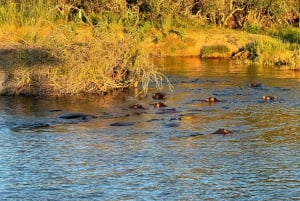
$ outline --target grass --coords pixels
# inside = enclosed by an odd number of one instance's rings
[[[201,50],[200,57],[203,58],[228,58],[230,51],[228,47],[224,45],[213,45],[211,46],[204,46]]]
[[[6,69],[8,79],[4,83],[6,87],[3,93],[10,95],[68,95],[83,94],[87,93],[92,94],[104,94],[110,91],[124,88],[133,87],[138,83],[139,87],[141,93],[147,93],[148,85],[153,81],[159,89],[165,79],[168,84],[168,79],[154,66],[149,57],[149,53],[144,51],[140,44],[141,37],[136,35],[132,30],[128,31],[128,26],[125,28],[120,17],[116,16],[110,16],[103,18],[97,18],[97,23],[101,23],[104,26],[93,26],[76,21],[65,21],[66,17],[54,15],[57,8],[55,5],[50,3],[44,4],[42,0],[36,0],[36,7],[25,3],[16,4],[11,0],[0,6],[0,42],[3,41],[8,44],[17,44],[16,46],[12,45],[5,46],[0,50],[9,54],[0,54],[0,67]],[[30,7],[34,8],[33,10],[27,9]],[[129,16],[131,19],[135,16]],[[44,10],[50,11],[45,13]]]
[[[112,33],[99,36],[92,35],[94,30],[84,26],[70,29],[64,27],[60,28],[56,27],[42,40],[35,41],[29,40],[24,45],[26,48],[22,50],[15,50],[11,53],[11,57],[7,58],[7,62],[2,62],[2,66],[8,68],[9,78],[6,82],[8,94],[31,94],[54,95],[72,95],[85,93],[94,94],[102,94],[113,90],[131,87],[138,82],[140,85],[141,92],[146,93],[150,82],[155,82],[158,88],[162,88],[162,81],[167,79],[152,63],[147,53],[143,52],[137,40],[129,34]]]
[[[295,43],[299,44],[300,42],[300,32],[299,28],[293,27],[286,27],[282,28],[270,31],[270,35],[271,35],[285,42]]]
[[[262,36],[260,39],[253,42],[245,45],[245,50],[243,51],[247,51],[249,55],[248,58],[250,58],[251,62],[255,62],[256,64],[263,65],[298,65],[299,63],[299,59],[295,57],[295,53],[299,51],[299,45],[297,44],[285,42],[280,42],[282,41],[266,36]]]
[[[10,24],[10,25],[14,24],[19,26],[28,25],[33,25],[37,24],[40,20],[53,20],[56,16],[56,11],[55,13],[56,7],[54,1],[36,0],[26,1],[26,3],[19,3],[16,1],[10,0],[8,0],[1,3],[0,8],[0,24]]]

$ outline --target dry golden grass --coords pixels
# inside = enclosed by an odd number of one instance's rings
[[[44,26],[37,26],[30,29],[10,27],[6,32],[16,33],[11,34],[9,38],[1,38],[1,42],[8,45],[2,47],[2,52],[7,52],[0,54],[1,60],[0,65],[7,69],[9,79],[5,81],[7,94],[32,94],[55,95],[71,95],[85,93],[96,94],[100,94],[117,89],[122,89],[130,87],[139,83],[141,92],[146,93],[150,82],[156,83],[158,87],[162,87],[162,81],[167,79],[152,63],[147,52],[143,51],[143,49],[135,38],[129,34],[117,32],[104,33],[100,35],[95,33],[94,28],[83,24],[71,26],[55,26],[42,24]],[[14,46],[8,44],[19,44]]]
[[[245,32],[232,30],[228,29],[218,28],[209,28],[207,29],[202,29],[197,31],[193,30],[187,30],[184,37],[182,39],[177,34],[171,33],[164,37],[157,43],[153,41],[153,35],[159,37],[160,33],[154,32],[151,37],[148,37],[144,42],[144,47],[150,51],[153,55],[166,56],[199,56],[203,47],[220,45],[221,46],[225,46],[229,48],[227,55],[228,58],[231,53],[237,51],[241,47],[250,42],[255,40],[260,37],[260,35],[250,34]],[[221,56],[224,57],[224,55]]]

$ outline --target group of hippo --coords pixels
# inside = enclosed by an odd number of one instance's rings
[[[167,96],[165,95],[167,94],[158,92],[153,94],[152,93],[152,98],[156,100],[165,100]],[[219,134],[226,135],[231,133],[234,131],[231,131],[225,128],[219,128],[214,132],[210,134]],[[215,97],[208,97],[203,101],[210,103],[220,102],[222,101]],[[161,101],[157,102],[154,102],[152,105],[157,108],[163,107],[167,107],[166,103]],[[259,82],[252,82],[248,84],[249,87],[254,88],[258,88],[262,87],[262,84]],[[268,95],[264,95],[263,97],[262,95],[262,99],[266,101],[272,101],[276,99],[275,96]],[[130,108],[137,109],[147,109],[142,106],[143,105],[137,104],[133,104],[135,105],[130,106]],[[191,135],[192,137],[195,135]]]
[[[157,92],[152,94],[152,98],[156,100],[162,100],[157,102],[152,103],[152,105],[156,108],[167,107],[166,103],[161,101],[164,100],[165,100],[167,96],[165,93]],[[233,132],[229,130],[224,128],[219,128],[214,132],[210,134],[220,134],[225,135]],[[205,99],[205,102],[220,102],[220,100],[214,97],[209,97]],[[135,104],[131,106],[130,107],[130,108],[135,109],[140,109],[145,110],[146,108],[140,104]],[[197,135],[191,135],[191,137],[195,137]],[[180,121],[180,118],[179,119]]]
[[[57,122],[54,124],[74,123],[83,122],[81,121],[86,121],[97,118],[96,116],[87,114],[79,113],[68,113],[63,115],[59,116],[59,119],[62,119],[66,122]],[[168,96],[164,93],[158,92],[152,94],[152,100],[153,98],[156,102],[152,103],[151,105],[152,105],[156,108],[160,108],[167,107],[165,101],[167,97]],[[37,129],[50,127],[53,124],[49,123],[33,123],[22,127],[29,129]],[[219,134],[226,135],[231,133],[233,132],[225,128],[220,128],[215,131],[215,132],[209,134]],[[114,122],[116,123],[111,123],[110,126],[129,126],[134,125],[134,123],[128,122]],[[146,110],[147,108],[140,104],[137,103],[130,106],[129,107],[130,109],[139,110]],[[222,101],[215,97],[209,97],[202,101],[207,102],[209,103],[220,102]],[[261,97],[263,100],[270,101],[275,100],[275,96],[265,95]],[[252,82],[254,83],[249,83],[249,87],[257,88],[259,87],[263,87],[261,83]],[[62,110],[52,110],[48,112],[59,112]],[[173,108],[172,109],[168,109],[165,111],[174,111],[175,109]],[[181,120],[181,118],[176,118],[177,120]]]

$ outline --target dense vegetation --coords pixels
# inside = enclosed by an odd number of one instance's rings
[[[178,39],[190,44],[186,37],[187,30],[203,30],[212,27],[218,27],[241,30],[249,33],[262,34],[266,36],[260,40],[247,44],[236,52],[234,56],[263,64],[297,65],[300,36],[299,26],[300,6],[300,1],[284,0],[175,0],[167,0],[163,1],[151,0],[24,0],[0,0],[0,44],[6,41],[18,42],[18,46],[3,45],[0,66],[8,70],[8,76],[5,82],[7,94],[54,94],[105,93],[114,89],[121,89],[130,87],[139,83],[143,92],[146,92],[150,82],[155,82],[158,87],[162,87],[162,82],[167,79],[152,63],[147,50],[141,43],[151,37],[151,42],[158,43],[166,38],[171,34],[176,35]],[[211,47],[202,48],[201,56],[219,51],[224,56],[229,50],[227,46],[217,44]],[[281,56],[273,59],[275,49]]]

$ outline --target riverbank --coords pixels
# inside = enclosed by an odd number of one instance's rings
[[[217,27],[205,27],[181,30],[171,29],[165,32],[152,28],[143,34],[143,38],[139,39],[132,33],[126,33],[117,27],[107,32],[99,32],[99,29],[85,24],[54,25],[45,22],[34,26],[17,28],[12,26],[2,27],[0,33],[0,64],[3,75],[1,79],[1,94],[8,95],[53,95],[98,94],[105,94],[113,90],[134,87],[139,83],[139,90],[146,94],[149,82],[155,82],[158,88],[163,88],[163,83],[167,79],[151,61],[151,57],[180,56],[197,56],[203,58],[211,58],[234,59],[238,62],[277,65],[287,65],[292,67],[299,63],[296,51],[297,44],[285,43],[269,36],[253,34],[247,32]]]
[[[147,48],[151,55],[158,56],[199,56],[200,58],[219,59],[233,59],[239,62],[248,64],[285,66],[296,69],[300,61],[298,55],[299,47],[298,43],[292,43],[282,40],[277,37],[272,37],[265,34],[255,34],[240,30],[236,30],[217,27],[210,27],[197,30],[186,30],[183,37],[176,31],[170,30],[167,36],[155,43],[151,37],[145,40],[143,46]]]

